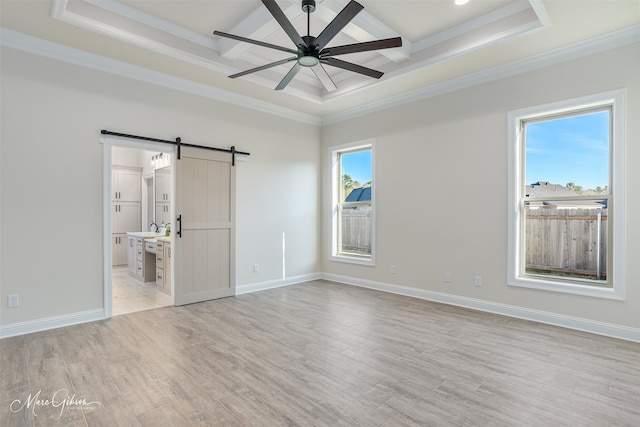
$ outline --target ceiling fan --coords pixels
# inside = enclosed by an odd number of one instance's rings
[[[228,76],[235,78],[290,62],[297,61],[280,82],[275,89],[280,90],[284,89],[299,71],[301,67],[310,67],[328,92],[338,89],[322,64],[328,65],[379,79],[384,73],[360,65],[334,58],[334,56],[367,51],[399,47],[402,46],[402,38],[398,37],[331,47],[324,47],[364,8],[358,2],[351,0],[317,37],[309,36],[310,14],[316,10],[316,0],[302,0],[302,9],[307,15],[307,35],[301,37],[275,0],[262,0],[262,2],[295,45],[295,49],[280,46],[219,31],[213,31],[216,35],[290,53],[296,56],[284,59]]]

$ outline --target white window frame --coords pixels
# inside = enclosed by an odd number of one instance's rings
[[[329,164],[331,167],[330,183],[331,189],[331,216],[329,260],[371,266],[375,266],[375,240],[376,242],[375,223],[375,139],[367,139],[351,143],[329,147]],[[341,178],[341,173],[339,159],[339,154],[346,152],[356,151],[361,149],[367,149],[371,150],[371,218],[372,222],[371,233],[371,256],[366,256],[348,255],[339,252],[339,205]]]
[[[618,300],[625,300],[626,270],[625,205],[626,193],[625,189],[626,173],[626,139],[625,128],[626,106],[626,91],[622,89],[544,105],[515,110],[508,113],[508,194],[508,285],[513,286]],[[552,277],[538,277],[522,274],[521,244],[522,223],[522,188],[524,152],[522,145],[521,121],[537,117],[567,113],[607,105],[612,105],[611,129],[612,138],[610,149],[610,193],[608,206],[611,230],[609,237],[610,250],[607,276],[611,275],[611,287],[601,287],[593,286],[579,280],[556,280]]]

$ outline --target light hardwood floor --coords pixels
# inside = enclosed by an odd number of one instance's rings
[[[114,316],[117,315],[131,313],[171,305],[171,297],[164,292],[157,289],[155,282],[143,283],[139,280],[130,276],[127,267],[114,267],[112,270],[112,311]]]
[[[170,307],[123,315],[108,320],[0,340],[2,387],[0,418],[2,425],[179,426],[204,425],[235,426],[566,426],[638,426],[640,422],[640,344],[323,281],[314,282],[181,307]],[[38,396],[41,404],[28,404],[28,396]]]

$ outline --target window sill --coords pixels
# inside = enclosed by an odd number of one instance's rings
[[[358,257],[354,256],[338,255],[333,255],[329,257],[329,261],[333,261],[338,262],[354,264],[370,266],[375,266],[375,262],[374,262],[373,258]]]
[[[567,283],[528,277],[519,277],[514,279],[509,280],[508,286],[518,287],[564,293],[592,297],[624,301],[624,293],[615,287],[609,288],[585,285],[577,283]]]

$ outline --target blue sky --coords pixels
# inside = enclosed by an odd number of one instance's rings
[[[609,144],[609,111],[602,111],[593,113],[528,124],[527,128],[526,165],[526,174],[525,183],[530,184],[540,181],[547,181],[554,184],[566,185],[570,181],[587,189],[608,186]],[[342,155],[343,173],[349,174],[352,179],[363,184],[371,181],[371,151],[367,150]]]
[[[609,111],[602,111],[594,113],[529,124],[526,128],[526,184],[530,184],[540,181],[547,181],[551,183],[565,185],[570,181],[587,189],[594,189],[598,186],[603,187],[608,185],[609,145]]]
[[[342,168],[343,174],[349,174],[353,180],[364,184],[371,181],[371,150],[361,151],[342,155]]]

